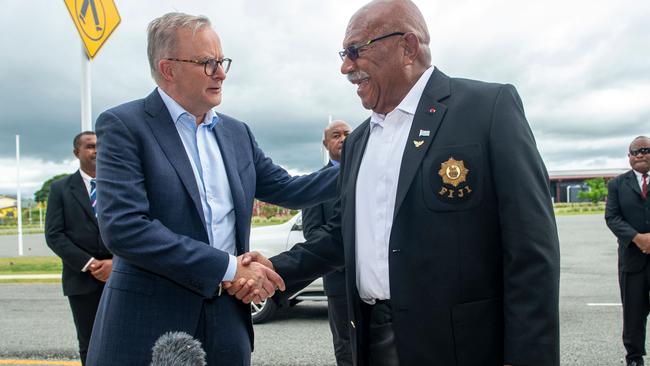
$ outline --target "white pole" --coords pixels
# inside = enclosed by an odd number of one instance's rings
[[[327,164],[329,161],[329,153],[323,145],[321,142],[321,151],[323,162],[323,164]],[[328,124],[329,126],[332,122],[332,115],[329,115],[328,120]]]
[[[16,172],[17,176],[17,207],[18,229],[18,255],[23,257],[23,247],[22,224],[22,209],[21,198],[20,175],[20,139],[19,135],[16,135],[16,156],[17,168]]]
[[[82,44],[81,73],[81,131],[92,131],[92,123],[91,104],[92,100],[91,95],[91,62],[86,54]]]
[[[570,203],[570,193],[571,185],[568,185],[567,188],[567,201],[565,202]]]
[[[43,226],[43,219],[42,208],[39,204],[39,226],[42,230]]]

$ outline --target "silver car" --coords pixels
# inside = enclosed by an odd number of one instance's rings
[[[251,232],[250,245],[251,251],[258,251],[267,258],[288,250],[294,245],[305,241],[302,229],[302,220],[301,213],[299,213],[284,224],[267,226],[253,228]],[[303,289],[289,297],[285,296],[281,293],[259,304],[252,304],[252,317],[253,323],[257,324],[268,321],[272,318],[279,307],[289,307],[294,306],[302,301],[328,301],[324,293],[322,278],[319,278]]]

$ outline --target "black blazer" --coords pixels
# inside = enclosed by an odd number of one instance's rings
[[[525,117],[521,100],[513,86],[450,78],[435,69],[419,102],[405,148],[399,177],[389,250],[390,291],[398,355],[401,365],[458,366],[493,366],[507,364],[534,366],[559,366],[559,243],[550,194],[548,175]],[[276,271],[288,282],[318,277],[345,262],[354,359],[357,365],[367,365],[367,316],[363,315],[355,278],[355,201],[357,175],[369,134],[369,121],[365,121],[347,138],[344,145],[339,181],[340,193],[335,216],[310,243],[296,245],[292,250],[272,258]],[[442,179],[450,165],[450,175],[455,179],[449,183]],[[467,171],[461,169],[460,160]]]
[[[45,235],[48,246],[62,259],[63,265],[62,282],[64,295],[69,296],[90,293],[103,287],[103,283],[97,280],[88,272],[81,272],[82,269],[91,258],[100,259],[108,259],[113,257],[104,245],[100,236],[97,220],[92,210],[88,193],[79,171],[52,183],[49,194],[45,227]]]
[[[605,213],[606,224],[618,239],[619,268],[620,272],[636,272],[643,269],[648,259],[648,255],[643,254],[632,240],[637,234],[650,232],[650,200],[644,200],[636,177],[633,169],[611,180],[608,184],[608,195]]]
[[[313,239],[316,231],[322,226],[326,224],[329,219],[334,215],[334,210],[335,200],[331,200],[315,206],[308,208],[302,210],[302,220],[303,232],[306,240],[308,241]],[[345,274],[344,269],[340,269],[329,274],[323,277],[323,283],[326,296],[340,296],[346,294]],[[331,161],[320,170],[332,167]]]

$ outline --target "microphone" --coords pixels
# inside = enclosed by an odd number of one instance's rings
[[[201,342],[184,332],[167,332],[158,338],[152,349],[152,359],[151,366],[206,366],[206,354],[202,347]]]

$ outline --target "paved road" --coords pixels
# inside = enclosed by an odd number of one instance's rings
[[[563,366],[593,366],[620,365],[624,351],[620,341],[621,323],[621,306],[587,306],[591,303],[606,304],[619,302],[616,268],[616,246],[614,237],[607,229],[600,215],[589,216],[564,216],[558,218],[562,255],[561,297],[561,346]],[[61,357],[74,358],[76,354],[74,329],[66,300],[62,295],[58,285],[0,285],[0,340],[0,358],[25,357]],[[281,313],[277,321],[256,326],[256,347],[253,357],[253,365],[333,365],[334,361],[325,305],[316,304],[302,304]]]
[[[29,234],[23,235],[23,254],[26,256],[51,256],[55,254],[47,246],[45,241],[44,234]],[[18,256],[18,237],[15,235],[0,235],[0,257],[14,257]]]

